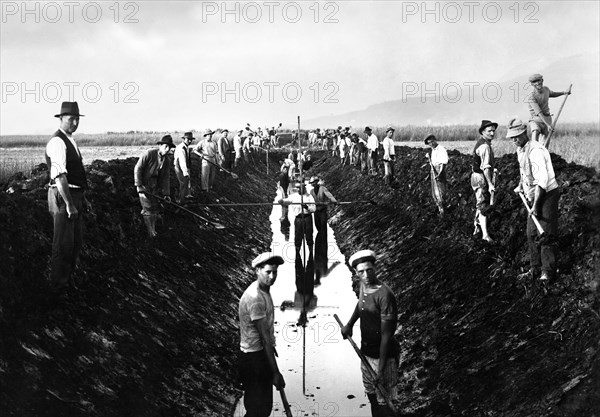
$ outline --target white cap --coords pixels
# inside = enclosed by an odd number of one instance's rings
[[[360,250],[352,255],[349,260],[349,264],[354,268],[360,263],[366,262],[368,261],[375,262],[376,258],[376,255],[374,251],[370,250]]]

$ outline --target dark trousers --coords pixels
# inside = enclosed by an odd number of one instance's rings
[[[539,233],[530,215],[528,216],[527,227],[527,237],[529,249],[531,269],[540,269],[552,273],[556,271],[558,236],[558,207],[560,195],[558,188],[545,194],[541,203],[541,212],[537,218],[546,235],[544,239],[540,242],[535,241]]]
[[[294,242],[297,249],[302,245],[302,241],[305,236],[307,246],[312,248],[313,244],[313,233],[312,214],[300,214],[296,216],[294,221],[295,233]]]
[[[51,262],[51,272],[50,276],[52,284],[62,286],[67,284],[75,267],[76,263],[82,244],[82,224],[84,193],[82,189],[70,189],[70,193],[74,204],[79,213],[75,218],[69,219],[66,209],[66,205],[56,186],[48,188],[48,201],[49,211],[53,218],[54,228]]]
[[[239,352],[239,364],[240,378],[243,386],[244,396],[244,404],[246,411],[245,417],[268,417],[271,413],[273,402],[273,375],[268,363],[265,351],[263,350],[257,352],[247,353]]]
[[[327,225],[327,220],[328,216],[327,213],[327,209],[316,209],[318,210],[314,212],[314,220],[315,226],[318,232],[325,231],[326,231]]]

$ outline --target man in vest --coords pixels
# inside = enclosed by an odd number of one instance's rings
[[[558,222],[558,209],[560,193],[548,150],[540,143],[529,139],[527,132],[527,127],[519,118],[510,120],[508,127],[507,138],[512,138],[513,142],[517,147],[517,157],[520,169],[520,181],[518,186],[514,191],[518,193],[523,193],[528,201],[530,210],[527,222],[527,236],[530,258],[530,268],[528,272],[521,274],[518,278],[535,278],[541,272],[540,280],[548,280],[553,278],[556,270]],[[538,231],[531,216],[535,216],[544,230],[544,236],[538,242]]]
[[[548,104],[549,98],[555,98],[564,95],[570,95],[571,91],[561,92],[555,92],[543,85],[543,76],[540,74],[534,74],[529,77],[529,81],[533,87],[533,91],[527,96],[526,101],[528,104],[531,118],[530,123],[533,141],[538,141],[538,137],[545,147],[545,139],[550,132],[550,127],[553,123]]]
[[[53,289],[60,290],[74,284],[72,276],[82,244],[82,213],[85,202],[84,192],[87,187],[86,175],[82,161],[81,154],[75,141],[72,136],[77,129],[79,124],[80,115],[77,102],[62,102],[60,113],[54,116],[60,119],[60,126],[48,143],[46,149],[45,155],[50,177],[50,183],[48,191],[48,201],[49,211],[53,218],[54,230],[52,250],[50,279]]]
[[[218,140],[218,144],[219,164],[221,168],[228,169],[230,168],[230,160],[229,162],[230,154],[230,145],[228,139],[228,135],[229,131],[226,129],[224,129],[221,134]]]
[[[171,135],[166,135],[156,144],[160,147],[145,151],[143,155],[138,159],[134,171],[135,186],[137,187],[138,194],[142,208],[141,212],[150,238],[157,237],[156,224],[160,210],[160,204],[156,199],[146,193],[146,192],[157,195],[162,196],[166,199],[170,199],[170,169],[173,163],[170,150],[175,148]]]
[[[189,145],[193,142],[194,138],[192,132],[186,132],[182,138],[182,142],[175,148],[174,159],[174,168],[180,187],[178,202],[183,202],[185,198],[192,198],[191,189],[190,178],[191,162],[190,158]]]
[[[491,142],[493,140],[498,124],[487,120],[483,120],[479,129],[480,138],[476,143],[473,152],[473,159],[471,181],[471,186],[475,193],[476,197],[476,210],[474,222],[475,228],[474,235],[478,234],[480,228],[482,232],[482,238],[489,243],[494,243],[489,235],[487,227],[487,217],[483,214],[489,206],[489,192],[495,191],[495,187],[493,183],[494,157]]]
[[[215,166],[217,165],[218,151],[216,142],[212,140],[212,137],[215,132],[210,129],[206,129],[204,133],[204,138],[196,147],[193,152],[202,158],[201,187],[202,191],[207,192],[213,187],[213,185],[216,173]]]

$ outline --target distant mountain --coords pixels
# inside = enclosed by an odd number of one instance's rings
[[[304,121],[305,128],[328,127],[343,125],[361,126],[366,125],[384,126],[389,124],[398,125],[423,125],[476,124],[483,119],[495,120],[503,124],[515,115],[525,120],[529,115],[525,98],[532,88],[528,81],[528,76],[533,73],[540,73],[544,75],[545,84],[555,91],[564,91],[573,83],[573,94],[568,100],[560,117],[561,122],[600,122],[600,53],[580,54],[555,60],[541,59],[520,66],[511,70],[497,82],[483,83],[472,87],[456,84],[440,88],[446,95],[407,98],[375,104],[364,109],[338,115],[325,116]],[[564,97],[549,100],[552,114],[556,114]],[[432,88],[428,83],[427,88]]]

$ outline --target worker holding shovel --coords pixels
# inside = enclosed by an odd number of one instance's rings
[[[560,194],[549,152],[541,143],[529,139],[527,132],[527,127],[519,118],[514,118],[508,123],[507,138],[511,138],[517,147],[517,154],[520,170],[520,182],[514,192],[524,194],[529,214],[527,224],[527,236],[530,258],[530,268],[528,272],[521,274],[518,278],[533,278],[538,275],[541,267],[540,280],[548,280],[553,278],[556,270],[558,219],[558,207]]]
[[[440,216],[444,216],[444,202],[447,190],[447,185],[446,166],[448,163],[448,157],[446,149],[437,143],[436,137],[432,134],[429,134],[424,141],[425,145],[430,146],[432,150],[430,155],[426,153],[431,169],[431,186],[433,198],[438,208]]]
[[[487,120],[482,120],[479,130],[480,138],[476,143],[473,152],[473,161],[471,179],[471,186],[475,193],[476,197],[476,210],[474,222],[475,229],[472,235],[477,235],[481,229],[483,240],[493,244],[493,239],[489,236],[487,225],[487,217],[485,214],[491,204],[488,195],[495,192],[495,185],[493,181],[494,163],[494,156],[491,143],[495,135],[498,123]]]
[[[341,330],[342,337],[350,339],[352,345],[352,329],[357,320],[360,319],[361,339],[361,347],[357,352],[363,362],[361,366],[364,387],[371,405],[371,413],[373,417],[383,417],[396,415],[393,400],[397,399],[398,367],[398,346],[393,336],[396,329],[397,311],[396,299],[390,288],[385,284],[378,280],[375,267],[376,253],[370,250],[360,250],[350,257],[349,263],[355,270],[360,280],[359,300],[350,319]]]
[[[552,128],[552,116],[550,112],[548,103],[549,99],[571,94],[571,90],[560,92],[555,92],[543,85],[543,76],[540,74],[534,74],[529,77],[529,81],[533,87],[533,91],[528,95],[526,101],[528,104],[531,118],[530,122],[532,141],[539,141],[546,146],[546,138],[551,134]]]

